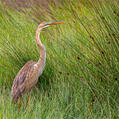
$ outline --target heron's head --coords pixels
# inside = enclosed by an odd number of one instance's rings
[[[53,21],[55,22],[49,21],[51,22],[43,22],[38,26],[41,28],[45,28],[50,26],[59,24],[67,22],[65,21]]]

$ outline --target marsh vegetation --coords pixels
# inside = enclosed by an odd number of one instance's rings
[[[111,0],[107,2],[106,0],[101,1],[83,0],[73,0],[63,0],[62,3],[57,4],[55,1],[49,4],[49,8],[50,12],[45,11],[38,3],[37,6],[30,8],[23,8],[21,12],[21,10],[16,10],[7,6],[0,2],[0,118],[17,119],[79,119],[115,119],[119,118],[119,4],[118,0]],[[13,80],[18,72],[21,68],[27,61],[32,60],[37,61],[40,55],[39,50],[35,43],[35,34],[38,24],[42,21],[54,21],[57,20],[63,20],[67,21],[67,23],[60,25],[47,28],[44,32],[41,33],[41,39],[47,50],[47,57],[46,64],[44,72],[40,78],[36,88],[40,89],[38,93],[34,88],[32,94],[27,94],[21,99],[23,100],[22,104],[21,111],[18,111],[18,105],[11,104],[11,99],[10,92]],[[29,95],[31,95],[31,99],[30,103],[25,111],[24,109]]]

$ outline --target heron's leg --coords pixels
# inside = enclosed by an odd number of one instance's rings
[[[28,97],[28,101],[27,99],[26,105],[24,109],[25,112],[27,108],[27,107],[30,103],[31,95],[32,90],[30,90],[30,95]]]
[[[40,92],[38,88],[35,86],[35,88],[38,94]]]
[[[30,103],[31,96],[30,94],[28,98],[27,105],[31,104]]]
[[[30,103],[31,96],[32,90],[31,88],[30,93],[31,94],[29,94],[26,106],[25,110],[27,107],[27,105],[31,104]]]
[[[19,110],[20,112],[21,106],[21,97],[20,97],[18,102]]]

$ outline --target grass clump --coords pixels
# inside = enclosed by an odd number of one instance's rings
[[[0,73],[0,87],[1,85],[0,91],[1,95],[0,102],[0,115],[2,119],[3,117],[10,118],[24,118],[59,119],[84,119],[88,118],[111,119],[117,119],[119,111],[119,100],[118,102],[119,90],[118,86],[119,82],[119,40],[118,42],[119,34],[118,36],[119,31],[118,24],[119,20],[118,11],[118,6],[119,4],[117,0],[108,2],[108,3],[104,0],[103,2],[97,1],[92,2],[91,0],[81,2],[78,5],[76,0],[72,1],[68,0],[64,0],[61,4],[56,4],[55,1],[51,3],[49,7],[51,12],[44,17],[38,18],[34,12],[37,13],[36,10],[41,12],[41,9],[34,8],[27,10],[26,15],[23,14],[16,11],[6,9],[0,6],[1,11],[0,16],[0,55],[1,68]],[[13,80],[17,73],[20,69],[27,61],[32,60],[37,61],[39,57],[39,50],[35,43],[35,32],[38,24],[34,21],[40,22],[39,21],[43,21],[66,20],[67,24],[60,25],[53,27],[49,28],[44,32],[42,32],[41,37],[43,43],[46,47],[47,51],[47,57],[46,66],[43,75],[39,79],[37,86],[39,88],[39,92],[36,92],[34,89],[32,94],[26,94],[23,99],[26,105],[28,96],[31,95],[31,102],[28,108],[24,112],[24,106],[23,104],[20,113],[17,106],[11,104],[10,91]],[[32,17],[34,20],[29,20],[29,12],[32,13]]]

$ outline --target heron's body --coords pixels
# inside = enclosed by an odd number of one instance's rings
[[[28,92],[28,91],[32,89],[33,85],[34,87],[37,82],[39,77],[42,73],[44,69],[45,65],[46,57],[46,51],[45,47],[41,42],[39,38],[40,30],[41,32],[42,28],[48,27],[50,25],[59,24],[59,23],[63,23],[63,21],[61,22],[61,21],[59,22],[44,22],[39,25],[37,30],[36,33],[36,43],[40,50],[40,57],[38,61],[39,62],[29,61],[21,68],[21,69],[18,73],[13,82],[13,84],[11,94],[13,103],[16,103],[19,98],[24,94]]]

